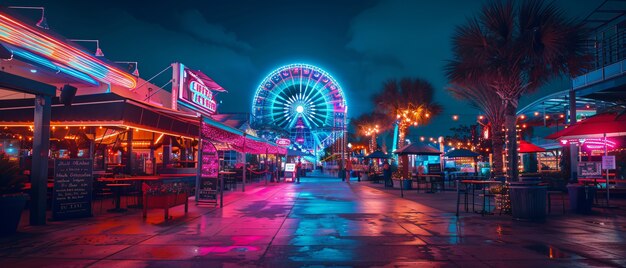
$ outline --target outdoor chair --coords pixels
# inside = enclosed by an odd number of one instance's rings
[[[100,206],[99,211],[102,212],[103,207],[103,203],[106,199],[111,198],[113,197],[113,193],[111,189],[107,187],[106,188],[106,183],[101,182],[97,181],[94,181],[94,190],[93,188],[94,194],[94,200],[99,200],[100,202]]]
[[[567,188],[566,187],[565,182],[555,178],[548,178],[543,181],[548,185],[547,194],[547,198],[548,214],[552,213],[551,212],[552,204],[552,198],[557,198],[560,200],[562,208],[562,212],[565,213],[566,209],[565,207],[566,205]]]
[[[456,204],[456,216],[459,216],[459,208],[461,204],[463,204],[466,212],[467,212],[469,208],[468,185],[461,185],[461,184],[460,180],[456,180],[457,197]],[[463,195],[463,202],[461,202],[461,195]]]

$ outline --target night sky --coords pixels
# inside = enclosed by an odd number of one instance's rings
[[[385,80],[409,76],[425,78],[433,84],[437,91],[435,99],[444,106],[444,112],[429,125],[412,131],[412,135],[435,136],[446,134],[450,127],[474,122],[479,112],[469,107],[466,103],[454,100],[445,88],[447,83],[443,71],[444,64],[451,56],[451,36],[455,27],[478,12],[484,1],[455,0],[427,1],[412,0],[314,1],[258,1],[254,0],[230,1],[55,1],[4,0],[5,5],[44,6],[50,29],[69,39],[98,39],[106,59],[118,61],[138,61],[141,77],[148,79],[176,60],[194,69],[200,69],[230,92],[218,95],[222,102],[219,112],[249,112],[254,92],[263,78],[274,69],[283,65],[302,62],[315,65],[329,72],[340,84],[346,92],[350,118],[372,110],[371,95],[380,90]],[[599,5],[603,0],[560,0],[555,3],[564,9],[568,16],[583,18]],[[556,81],[544,90],[524,98],[521,106],[550,92],[566,89],[570,86],[568,81]],[[171,78],[171,71],[155,80],[160,87]],[[23,11],[23,17],[37,20],[39,15],[33,11]],[[452,114],[460,115],[459,121],[451,121]]]

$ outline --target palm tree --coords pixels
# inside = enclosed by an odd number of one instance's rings
[[[478,83],[474,86],[468,86],[464,87],[459,85],[453,85],[448,88],[453,94],[457,98],[469,101],[470,105],[482,111],[490,125],[493,157],[493,165],[492,170],[496,176],[502,175],[503,161],[503,155],[504,135],[503,131],[504,115],[504,106],[502,101],[498,95],[486,85]]]
[[[399,81],[394,79],[385,82],[381,93],[374,95],[373,99],[377,110],[384,113],[390,122],[395,121],[398,125],[398,148],[401,148],[404,143],[404,138],[406,137],[409,127],[427,124],[431,118],[441,113],[443,107],[434,101],[434,88],[428,81],[418,78],[404,78]]]
[[[573,76],[581,73],[591,63],[591,58],[587,54],[583,44],[588,34],[582,23],[565,18],[562,11],[553,4],[547,4],[542,0],[532,0],[524,1],[518,6],[512,1],[493,0],[484,6],[479,16],[469,20],[466,24],[458,27],[453,37],[453,59],[446,67],[447,76],[452,83],[464,86],[472,86],[479,82],[484,83],[502,99],[505,111],[505,125],[507,130],[509,147],[509,165],[507,169],[511,180],[517,180],[517,176],[516,113],[519,99],[522,94],[535,91],[551,79],[567,74]]]
[[[371,152],[377,149],[377,139],[378,133],[385,131],[391,127],[386,118],[384,114],[373,112],[374,113],[363,114],[350,122],[354,127],[356,131],[357,136],[370,137],[369,150]]]

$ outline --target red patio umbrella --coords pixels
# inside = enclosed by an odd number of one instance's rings
[[[626,136],[626,115],[613,112],[596,115],[576,123],[565,129],[552,134],[546,137],[549,139],[566,139],[601,138],[613,137],[622,136]],[[610,198],[609,195],[609,173],[607,168],[606,173],[606,181],[607,207]],[[606,145],[605,147],[605,155],[607,155]]]
[[[545,137],[548,139],[568,139],[591,138],[597,138],[621,136],[626,136],[626,115],[619,115],[616,113],[607,113],[601,114],[586,119],[576,123],[562,130]]]
[[[547,151],[543,148],[534,144],[524,140],[520,140],[519,148],[518,152],[521,153],[529,153],[544,152]]]

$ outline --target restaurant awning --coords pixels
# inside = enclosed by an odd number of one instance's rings
[[[520,142],[518,152],[521,153],[529,153],[544,152],[547,150],[546,149],[529,142],[524,140],[520,140]]]
[[[51,115],[51,126],[104,126],[127,127],[189,138],[197,138],[199,131],[198,122],[194,118],[176,114],[173,110],[148,105],[111,93],[76,96],[71,107],[60,103],[57,97],[53,99]],[[0,126],[29,126],[33,125],[34,99],[13,99],[11,100],[0,100]]]
[[[445,156],[450,158],[465,157],[475,157],[479,156],[479,154],[470,150],[466,149],[454,149],[456,150],[452,150],[445,154]]]
[[[394,151],[395,154],[404,155],[408,154],[413,155],[440,155],[441,153],[440,151],[430,146],[424,144],[416,143],[412,143],[410,144],[405,146],[401,148]]]
[[[286,154],[286,149],[275,144],[257,137],[247,134],[241,130],[225,125],[209,118],[204,118],[204,123],[209,127],[207,135],[213,141],[214,141],[226,144],[233,150],[240,152],[255,154],[279,154],[283,155]]]
[[[592,138],[601,138],[605,136],[607,137],[626,136],[626,115],[618,115],[618,113],[603,113],[578,122],[562,130],[547,136],[546,139],[569,139]]]

